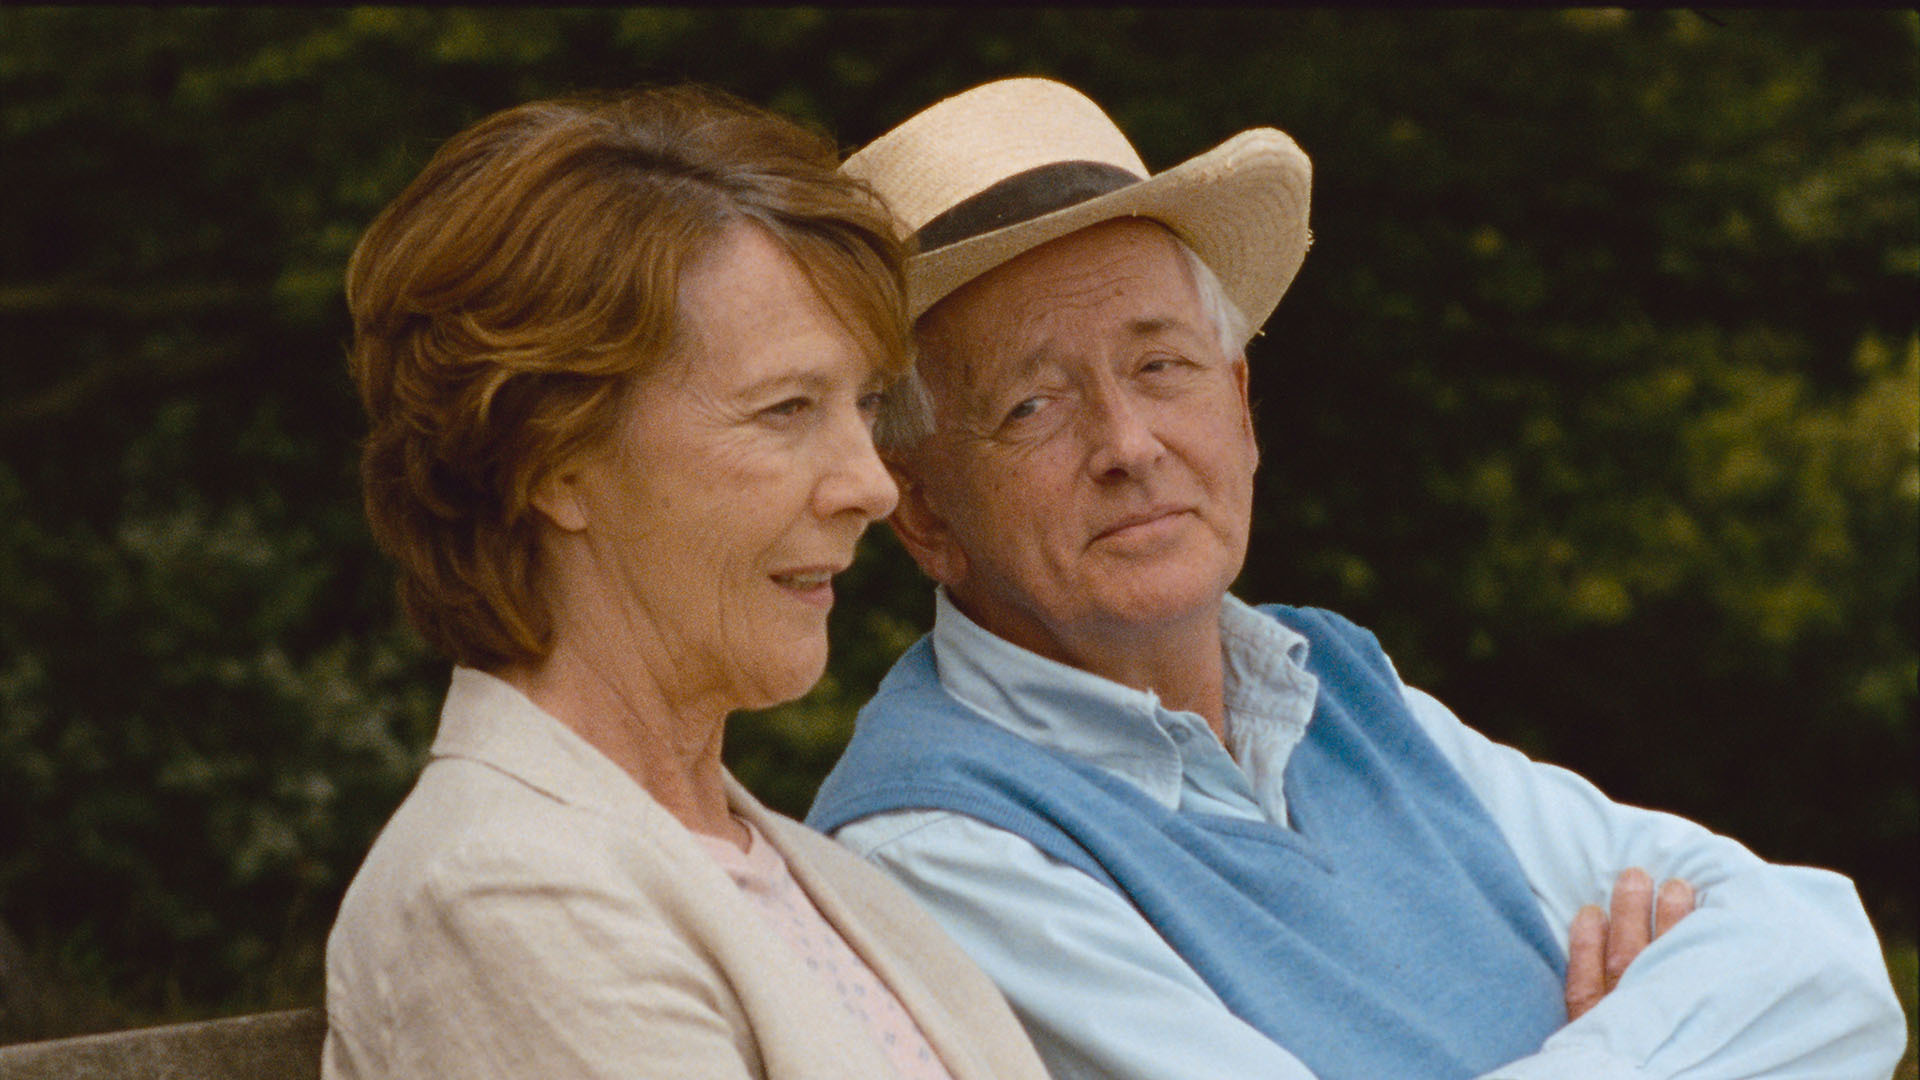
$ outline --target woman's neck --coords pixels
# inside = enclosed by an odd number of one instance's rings
[[[747,847],[748,836],[743,824],[732,815],[727,799],[721,755],[726,710],[675,704],[639,662],[620,663],[574,646],[560,634],[551,652],[542,661],[501,671],[500,676],[614,762],[689,829]]]

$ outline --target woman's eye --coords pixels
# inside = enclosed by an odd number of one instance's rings
[[[1005,420],[1009,422],[1020,420],[1034,415],[1038,410],[1042,402],[1041,398],[1036,397],[1023,400],[1015,405],[1006,415]]]
[[[887,393],[880,391],[875,391],[862,395],[858,400],[858,407],[862,413],[871,416],[877,415],[883,408],[888,398]]]
[[[779,418],[788,418],[800,415],[810,409],[813,404],[811,398],[801,397],[794,397],[779,402],[763,410],[763,414]]]

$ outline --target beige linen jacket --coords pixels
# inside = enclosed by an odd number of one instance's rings
[[[346,895],[326,949],[328,1034],[322,1072],[328,1078],[673,1078],[677,1080],[862,1080],[893,1075],[880,1049],[824,982],[810,973],[688,830],[626,773],[504,681],[464,667],[455,671],[427,768],[374,845]],[[835,843],[765,808],[728,776],[731,806],[773,842],[817,907],[900,999],[956,1080],[1045,1080],[1044,1071],[1023,1030],[996,989],[903,891]]]

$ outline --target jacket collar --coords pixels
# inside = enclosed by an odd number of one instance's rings
[[[618,818],[667,819],[678,822],[642,785],[568,726],[538,706],[510,683],[477,669],[456,666],[429,757],[470,760],[496,770],[561,803]],[[730,808],[770,835],[770,812],[728,773],[724,778]]]
[[[455,667],[430,754],[432,759],[451,758],[470,760],[499,771],[561,803],[617,817],[649,816],[666,812],[636,780],[570,728],[504,680],[472,668]]]

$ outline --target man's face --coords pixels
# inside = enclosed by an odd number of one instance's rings
[[[1225,354],[1199,300],[1186,259],[1169,231],[1149,221],[1105,222],[1041,246],[966,285],[932,309],[919,325],[923,372],[935,404],[937,432],[902,461],[907,492],[894,523],[910,551],[973,620],[1009,641],[1060,661],[1086,667],[1088,657],[1218,617],[1219,606],[1245,558],[1257,453],[1248,405],[1245,359]]]

